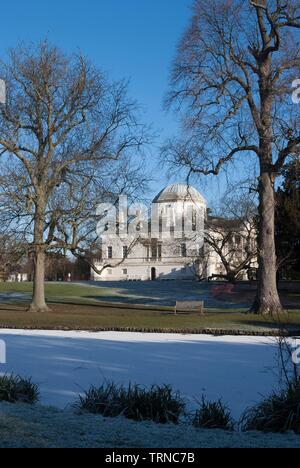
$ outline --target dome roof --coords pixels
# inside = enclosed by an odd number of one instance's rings
[[[153,203],[162,203],[182,201],[188,201],[197,203],[206,204],[206,202],[202,195],[193,187],[189,185],[183,184],[172,184],[164,189],[157,195],[153,201]]]

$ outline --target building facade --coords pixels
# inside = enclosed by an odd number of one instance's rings
[[[101,256],[95,262],[97,273],[92,269],[91,276],[96,281],[127,281],[184,280],[205,279],[224,272],[224,265],[215,250],[205,242],[207,223],[207,203],[203,196],[193,187],[183,184],[174,184],[167,187],[156,196],[153,202],[150,216],[143,217],[137,208],[134,214],[134,231],[124,233],[124,229],[119,230],[124,234],[114,235],[104,232],[101,236]],[[241,279],[247,279],[247,272],[241,272]],[[143,235],[138,234],[142,229]],[[243,246],[239,249],[240,255]]]

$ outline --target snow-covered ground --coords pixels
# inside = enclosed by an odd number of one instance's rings
[[[216,430],[200,430],[184,424],[176,425],[160,425],[148,422],[135,422],[120,418],[105,419],[100,416],[88,415],[79,415],[66,411],[46,407],[23,405],[10,405],[3,402],[0,406],[0,447],[53,447],[58,448],[62,447],[121,448],[164,448],[239,447],[286,447],[290,448],[295,447],[300,448],[300,437],[294,434],[266,434],[254,432],[249,433],[227,432]]]
[[[239,417],[246,407],[260,400],[261,396],[268,394],[278,382],[277,359],[277,345],[273,338],[245,337],[219,337],[196,335],[182,335],[119,333],[60,332],[0,330],[0,338],[6,342],[7,352],[7,365],[0,365],[0,373],[12,373],[32,377],[33,381],[40,385],[42,404],[63,408],[75,401],[77,394],[92,385],[101,384],[105,379],[120,383],[132,382],[147,385],[158,383],[172,385],[175,390],[179,390],[190,399],[193,405],[194,398],[201,398],[202,394],[213,400],[221,398],[229,405],[235,418]]]

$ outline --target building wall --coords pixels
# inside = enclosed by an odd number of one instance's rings
[[[18,274],[13,274],[9,276],[8,281],[9,282],[27,282],[29,281],[28,274],[26,273],[16,273]]]
[[[207,209],[205,200],[199,195],[198,203],[191,201],[187,202],[182,200],[157,202],[152,206],[151,235],[148,231],[148,221],[140,220],[146,232],[142,241],[136,241],[134,236],[130,237],[126,236],[122,238],[114,236],[103,234],[101,244],[102,255],[96,266],[102,274],[95,273],[92,269],[92,279],[99,281],[107,281],[150,280],[154,278],[158,280],[193,279],[200,274],[207,278],[215,274],[224,274],[225,270],[220,258],[216,252],[204,245],[204,231]],[[189,219],[196,219],[196,226],[191,222],[188,226],[191,230],[187,233],[182,233],[182,221],[185,213],[189,213]],[[200,251],[204,246],[205,268],[198,264]],[[153,249],[154,245],[160,245],[159,254],[153,256]],[[128,252],[128,256],[123,258],[123,249],[126,245]],[[112,258],[108,258],[109,249],[112,249]],[[186,248],[184,255],[182,249],[183,244]]]
[[[93,280],[98,281],[148,281],[152,279],[161,280],[191,280],[195,278],[192,268],[188,265],[184,265],[179,262],[175,263],[150,262],[139,264],[135,264],[128,262],[124,262],[122,265],[114,268],[106,268],[101,275],[101,276],[94,272],[92,274]],[[99,263],[98,267],[102,267]]]

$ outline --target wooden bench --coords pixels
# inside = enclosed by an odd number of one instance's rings
[[[179,311],[185,311],[183,312],[192,311],[199,312],[200,314],[204,314],[204,301],[176,301],[175,310],[175,314],[176,316]]]

